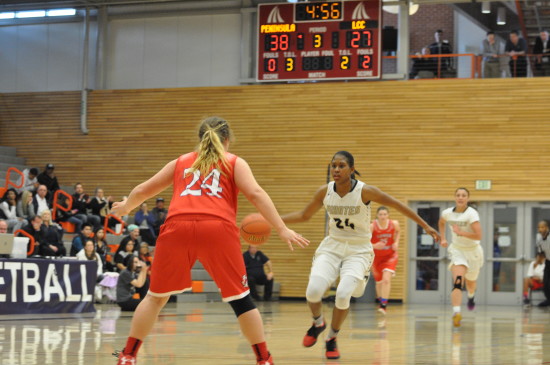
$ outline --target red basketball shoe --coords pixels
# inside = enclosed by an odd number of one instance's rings
[[[257,362],[257,365],[274,365],[273,358],[270,353],[270,355],[269,358],[266,360],[262,360]]]
[[[306,347],[310,347],[314,345],[317,341],[317,338],[321,332],[322,332],[326,329],[326,325],[323,321],[323,323],[321,326],[317,327],[314,322],[312,325],[308,330],[306,334],[303,339],[303,346]]]

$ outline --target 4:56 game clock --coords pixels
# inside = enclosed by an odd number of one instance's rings
[[[302,80],[367,79],[380,78],[380,69],[381,23],[380,18],[381,0],[345,1],[339,1],[263,4],[259,5],[258,14],[258,64],[257,81],[264,82]]]

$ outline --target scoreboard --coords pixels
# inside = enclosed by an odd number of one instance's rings
[[[381,18],[381,0],[345,1],[347,0],[335,1],[261,4],[258,8],[258,36],[257,81],[262,82],[305,80],[368,79],[380,78]]]

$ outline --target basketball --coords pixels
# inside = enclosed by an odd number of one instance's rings
[[[247,216],[242,220],[240,228],[240,234],[243,239],[248,243],[256,245],[260,245],[266,242],[269,238],[271,234],[271,226],[260,213],[254,213]]]

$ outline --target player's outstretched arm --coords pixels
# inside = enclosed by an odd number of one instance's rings
[[[362,198],[364,202],[373,201],[383,205],[388,206],[397,210],[420,225],[426,232],[428,234],[433,237],[435,241],[439,242],[440,238],[439,233],[425,222],[422,218],[407,206],[398,200],[374,186],[368,185],[364,185],[362,192]]]
[[[308,221],[323,205],[323,200],[327,190],[327,184],[318,189],[313,198],[303,210],[290,213],[281,216],[281,217],[285,223],[298,223]]]
[[[173,160],[167,164],[158,172],[148,180],[136,186],[131,192],[128,197],[120,202],[115,202],[111,209],[111,213],[121,216],[127,215],[144,201],[157,195],[160,193],[172,184],[174,172],[177,160]]]
[[[288,244],[289,248],[293,250],[293,244],[304,247],[310,244],[308,240],[287,227],[279,215],[270,197],[257,182],[248,164],[242,158],[237,158],[235,165],[235,172],[234,176],[236,185],[245,196],[258,210],[263,216],[276,230],[281,239]]]
[[[441,240],[440,245],[443,247],[447,247],[448,245],[448,243],[446,237],[446,233],[445,229],[446,221],[444,218],[440,217],[438,224],[439,232],[441,236]]]

